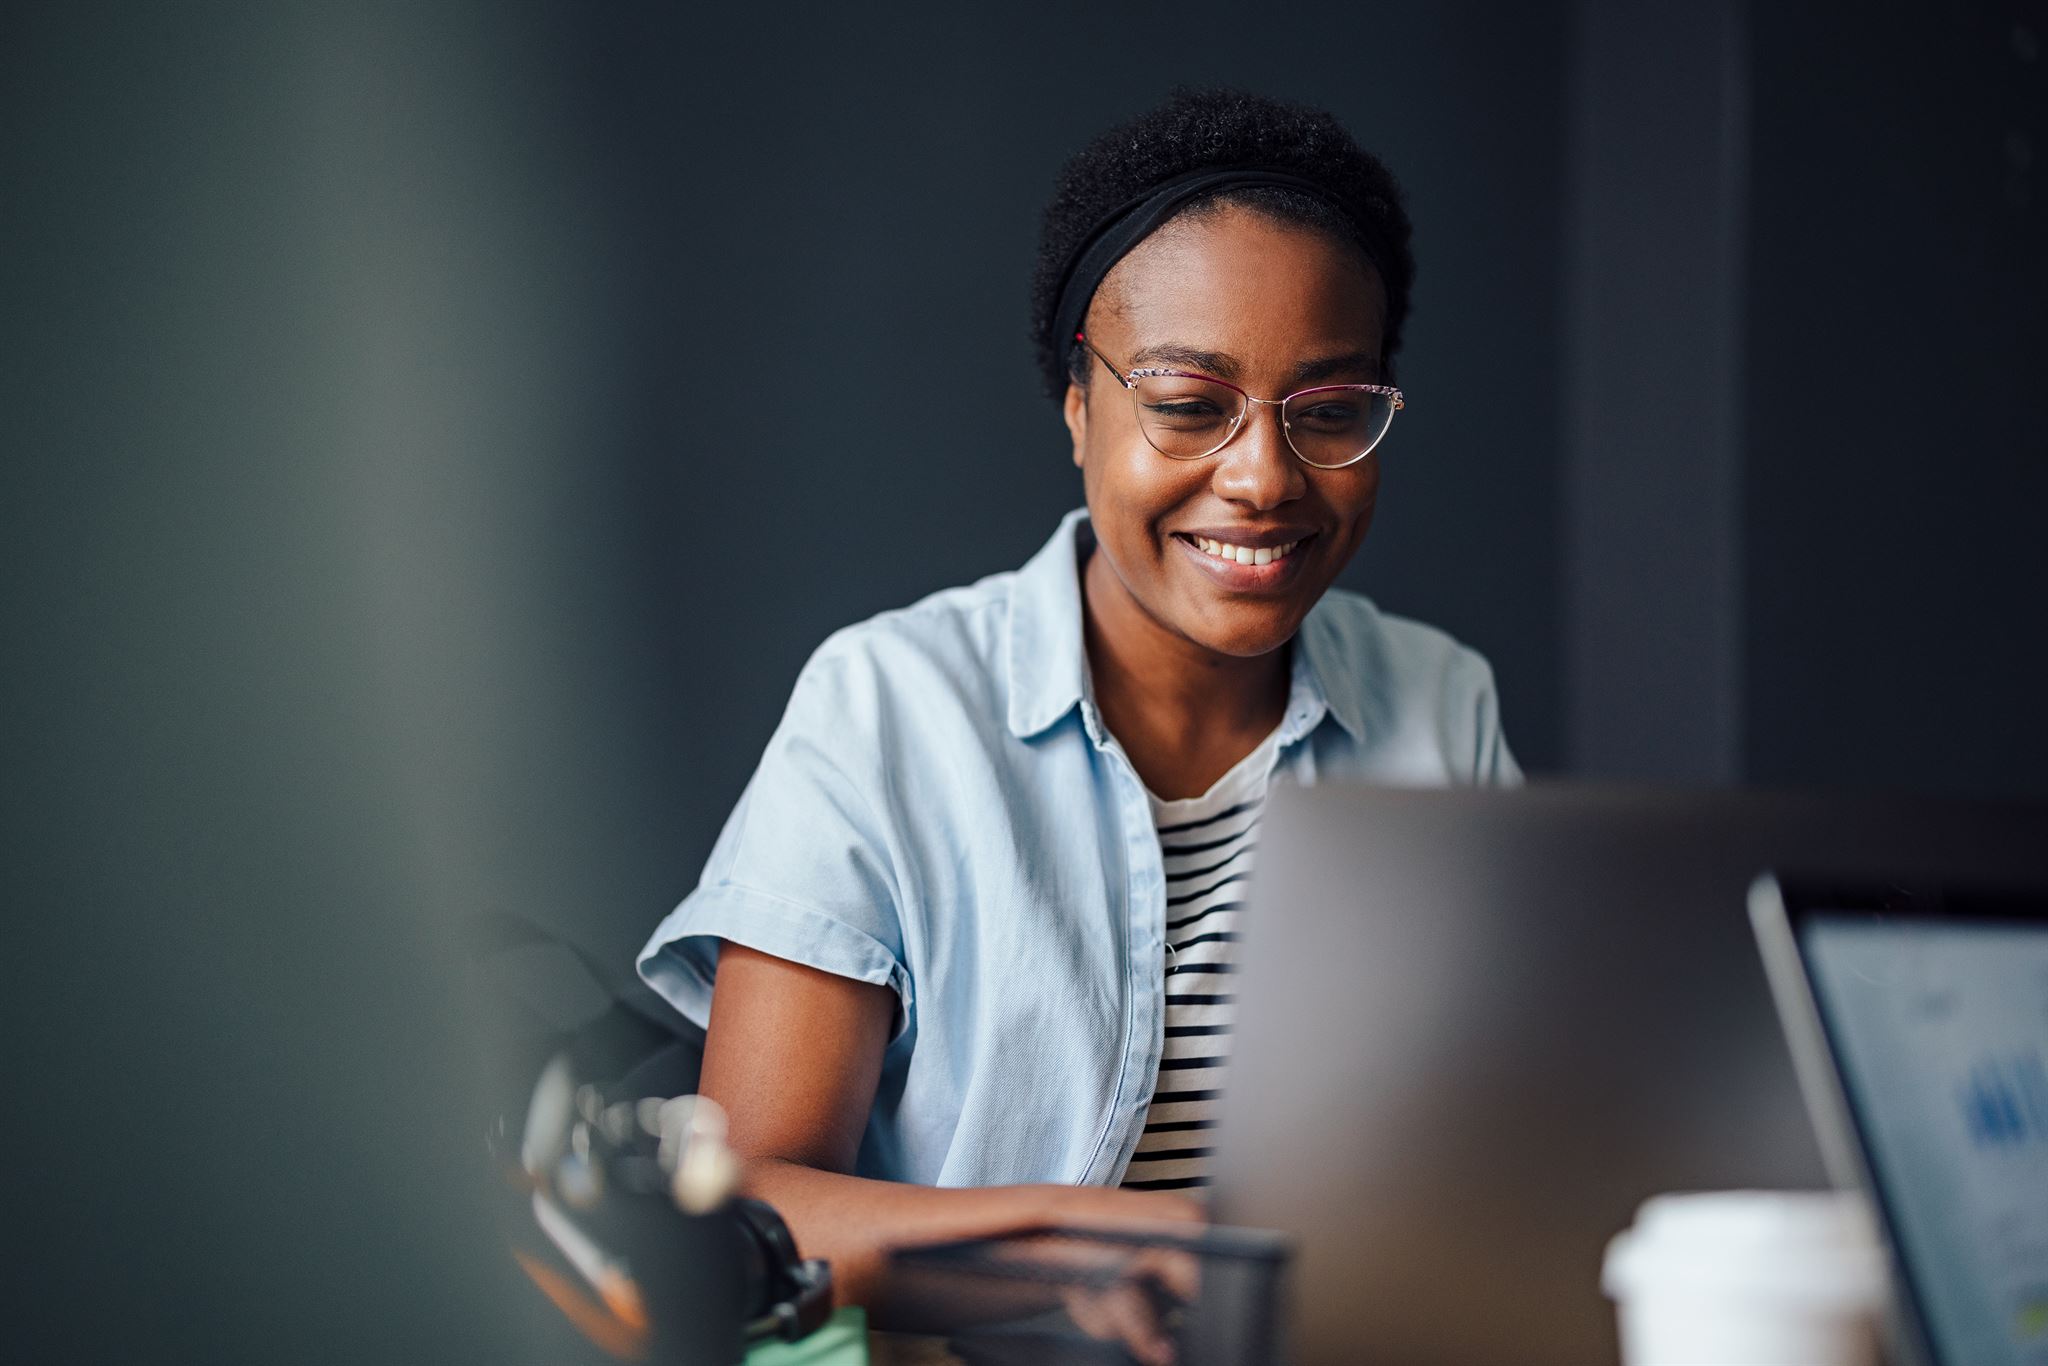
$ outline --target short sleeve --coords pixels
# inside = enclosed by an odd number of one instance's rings
[[[871,663],[834,640],[808,662],[758,766],[720,835],[696,888],[662,921],[639,954],[637,969],[650,987],[700,1026],[707,1021],[720,940],[728,941],[829,973],[892,988],[898,996],[897,1034],[909,1019],[913,991],[904,958],[896,869],[896,840],[879,815],[888,786],[878,739],[882,682]]]

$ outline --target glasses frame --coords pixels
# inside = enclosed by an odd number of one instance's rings
[[[1405,408],[1403,392],[1397,387],[1372,384],[1319,385],[1291,392],[1279,400],[1260,399],[1236,384],[1200,372],[1160,368],[1141,368],[1121,371],[1081,333],[1077,332],[1074,337],[1107,368],[1123,389],[1131,393],[1135,409],[1137,380],[1150,377],[1172,377],[1193,379],[1230,388],[1246,401],[1221,441],[1200,455],[1178,456],[1162,450],[1151,437],[1140,413],[1138,424],[1149,445],[1164,458],[1183,462],[1209,458],[1222,450],[1246,425],[1254,404],[1276,407],[1284,439],[1293,455],[1306,466],[1319,469],[1343,469],[1364,460],[1383,441],[1392,424],[1393,415]],[[1363,392],[1390,397],[1393,406],[1386,425],[1367,447],[1350,459],[1337,464],[1322,464],[1309,459],[1295,444],[1285,414],[1285,404],[1305,395],[1332,392]]]

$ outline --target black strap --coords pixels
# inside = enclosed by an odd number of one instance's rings
[[[1103,279],[1120,259],[1191,201],[1223,189],[1244,186],[1277,186],[1307,194],[1336,208],[1357,231],[1374,265],[1384,278],[1390,253],[1380,235],[1368,224],[1360,221],[1323,185],[1288,171],[1256,167],[1204,168],[1167,179],[1109,212],[1081,243],[1063,272],[1058,300],[1051,322],[1054,354],[1062,354],[1081,331],[1090,302]]]

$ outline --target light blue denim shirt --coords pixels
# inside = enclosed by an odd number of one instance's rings
[[[1165,879],[1144,786],[1093,704],[1085,658],[1079,568],[1094,538],[1079,510],[1023,568],[940,594],[833,634],[803,668],[782,721],[714,848],[699,884],[656,929],[637,962],[644,980],[693,1021],[706,1021],[720,939],[895,991],[901,1008],[855,1168],[862,1175],[949,1186],[1030,1182],[1117,1184],[1137,1143],[1162,1051]],[[1492,673],[1483,658],[1433,628],[1382,613],[1361,596],[1334,589],[1310,612],[1293,644],[1291,693],[1279,734],[1275,770],[1303,783],[1332,778],[1409,785],[1515,782],[1520,776],[1501,734]]]

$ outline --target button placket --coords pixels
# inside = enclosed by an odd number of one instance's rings
[[[1149,972],[1164,955],[1164,871],[1144,784],[1120,744],[1105,730],[1091,701],[1084,699],[1081,708],[1085,732],[1112,768],[1119,791],[1117,804],[1124,842],[1126,885],[1124,898],[1126,1037],[1118,1088],[1103,1144],[1089,1167],[1092,1173],[1109,1153],[1120,1170],[1135,1148],[1158,1069],[1162,1038],[1163,993],[1154,986]]]

